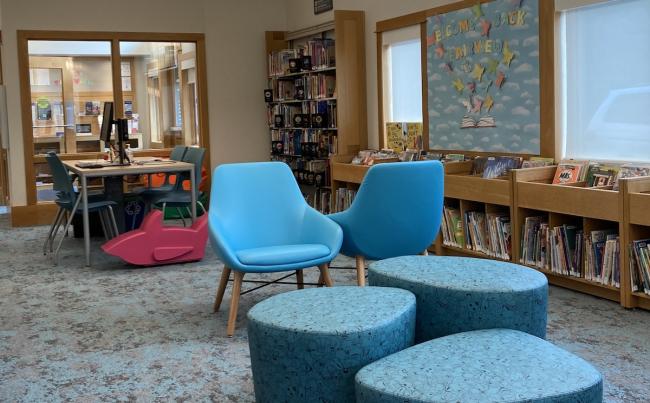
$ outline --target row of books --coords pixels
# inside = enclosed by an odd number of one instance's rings
[[[273,89],[265,91],[271,91],[270,97],[265,92],[265,102],[281,101],[304,100],[313,100],[325,98],[331,98],[335,96],[336,92],[336,79],[334,75],[328,74],[318,74],[304,77],[300,77],[293,80],[272,80]],[[274,98],[272,94],[275,94]]]
[[[323,159],[319,160],[310,160],[290,158],[286,158],[282,156],[271,156],[271,161],[278,161],[285,162],[291,169],[297,182],[302,185],[321,187],[328,187],[330,182],[330,172],[328,160]]]
[[[465,244],[462,227],[463,225],[461,217],[460,210],[454,207],[444,206],[443,209],[443,215],[441,225],[441,229],[443,240],[443,245],[460,248],[464,248]]]
[[[514,169],[538,167],[552,165],[554,161],[552,158],[536,157],[532,157],[528,160],[524,160],[520,157],[508,156],[491,156],[489,157],[481,156],[473,158],[471,174],[481,176],[487,179],[494,179],[506,175],[510,170]]]
[[[601,284],[620,287],[620,252],[619,239],[615,230],[594,230],[585,236],[583,230],[574,225],[566,224],[551,228],[544,217],[526,217],[522,233],[520,263],[529,265],[563,275],[583,278]]]
[[[331,39],[313,39],[294,49],[287,49],[270,52],[268,61],[269,71],[269,76],[279,76],[302,71],[306,71],[317,70],[335,66],[335,41]]]
[[[511,246],[511,239],[510,218],[508,215],[500,214],[486,213],[478,211],[465,212],[465,244],[468,249],[483,253],[489,256],[507,260],[510,260]]]
[[[296,105],[290,104],[278,104],[270,105],[267,109],[267,120],[270,127],[280,128],[299,127],[330,128],[337,128],[337,106],[335,101],[321,101],[305,103]]]
[[[335,211],[340,212],[345,210],[349,208],[353,201],[356,195],[357,191],[353,189],[341,188],[336,190]]]
[[[331,191],[327,189],[318,188],[314,190],[309,192],[302,192],[305,199],[309,205],[323,214],[329,214],[333,212],[331,208]]]
[[[280,130],[271,130],[271,154],[276,155],[303,156],[313,158],[327,158],[328,156],[337,154],[338,150],[338,136],[334,133],[321,129],[291,130]]]
[[[301,54],[307,56],[311,56],[311,65],[313,69],[321,69],[336,66],[335,45],[335,41],[332,39],[312,39],[301,47]]]
[[[650,239],[641,239],[639,240],[634,240],[629,246],[630,265],[631,287],[633,292],[642,292],[650,296],[650,251],[647,246],[650,245]]]
[[[618,179],[645,176],[650,176],[650,164],[639,164],[635,163],[621,164],[604,163],[582,160],[564,160],[559,163],[554,176],[553,184],[569,184],[581,182],[585,182],[585,187],[595,187],[612,186],[612,190],[618,190]]]

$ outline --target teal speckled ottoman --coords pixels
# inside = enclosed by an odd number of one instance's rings
[[[416,343],[451,334],[474,330],[496,328],[505,328],[523,331],[542,338],[546,336],[548,283],[544,275],[532,269],[510,263],[493,260],[442,256],[407,256],[383,260],[370,264],[368,272],[369,285],[401,288],[413,292],[417,299],[416,330]]]
[[[489,329],[455,334],[426,342],[384,358],[361,369],[356,376],[357,403],[379,403],[472,402],[590,403],[603,401],[603,382],[600,373],[586,361],[539,338],[523,332],[506,329]]]
[[[273,402],[354,402],[354,377],[359,369],[372,362],[413,345],[415,324],[415,295],[402,289],[375,287],[334,287],[305,289],[276,295],[255,305],[248,313],[248,335],[256,401],[260,403]]]

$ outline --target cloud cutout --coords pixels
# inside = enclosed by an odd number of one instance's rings
[[[529,133],[538,133],[540,130],[540,124],[534,123],[532,124],[528,124],[524,126],[524,132]]]
[[[443,130],[449,130],[450,128],[450,126],[446,124],[442,123],[444,124],[440,124],[436,125],[436,130],[442,131]]]
[[[434,88],[434,90],[438,92],[446,92],[448,91],[448,87],[444,85],[441,85]]]
[[[523,91],[525,92],[521,93],[520,97],[523,98],[532,98],[532,95],[527,91]]]
[[[509,123],[505,125],[505,128],[509,130],[520,130],[521,128],[519,124],[513,123]]]
[[[506,102],[512,100],[512,97],[510,96],[506,95],[499,98],[504,102]]]
[[[440,113],[435,110],[431,109],[429,111],[429,117],[440,117]]]
[[[515,73],[524,73],[531,72],[533,71],[533,67],[531,64],[527,63],[523,63],[516,68],[514,70]]]
[[[518,107],[513,108],[511,112],[513,115],[520,116],[528,116],[532,113],[529,110],[521,106],[516,106]]]
[[[529,57],[539,57],[539,52],[538,50],[534,50],[529,53]]]
[[[529,37],[525,39],[524,38],[523,45],[525,47],[532,46],[538,43],[539,39],[537,35]]]
[[[431,75],[430,74],[429,79],[431,81],[438,81],[442,80],[442,76],[438,73],[435,73]]]
[[[521,137],[520,136],[515,134],[515,136],[514,134],[511,138],[512,141],[521,141]]]
[[[448,114],[456,112],[460,110],[459,106],[455,105],[449,105],[444,111],[445,114]]]
[[[443,136],[438,139],[441,141],[447,141],[449,140],[448,136]]]
[[[506,82],[503,86],[504,89],[507,89],[515,91],[519,91],[520,89],[520,87],[518,83],[508,82]]]
[[[535,77],[535,78],[524,80],[524,84],[535,85],[539,85],[540,83],[540,82],[539,78]]]
[[[490,137],[487,136],[480,139],[482,140],[479,140],[486,143],[491,141]]]

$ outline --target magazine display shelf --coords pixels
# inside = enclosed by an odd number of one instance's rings
[[[621,247],[625,246],[623,255],[623,267],[627,275],[627,281],[623,297],[624,306],[629,307],[637,307],[650,310],[650,296],[642,292],[633,292],[631,287],[629,278],[630,263],[631,257],[627,247],[632,241],[645,238],[650,238],[650,207],[650,178],[646,177],[621,180],[620,189],[623,195],[623,200],[622,207],[624,223],[626,230],[621,240]]]
[[[624,245],[625,226],[621,216],[622,191],[612,191],[611,187],[597,188],[580,187],[580,184],[564,185],[552,184],[556,166],[533,168],[513,171],[514,205],[513,249],[514,261],[520,263],[520,252],[522,233],[526,217],[539,216],[545,217],[550,228],[567,224],[574,225],[582,229],[585,236],[594,230],[613,229],[618,230],[620,246]],[[624,304],[623,294],[629,286],[628,268],[624,266],[624,252],[620,253],[620,288],[595,282],[584,278],[565,275],[531,265],[527,265],[545,274],[551,284],[611,300]],[[579,263],[584,266],[584,259]]]

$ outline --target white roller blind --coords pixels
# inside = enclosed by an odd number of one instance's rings
[[[383,79],[384,119],[388,122],[422,122],[422,92],[421,69],[420,25],[414,26],[382,33],[383,53],[382,57],[383,69]]]
[[[562,51],[563,87],[564,153],[566,157],[626,161],[650,161],[650,23],[650,0],[615,0],[604,3],[573,9],[563,13],[563,47]]]

